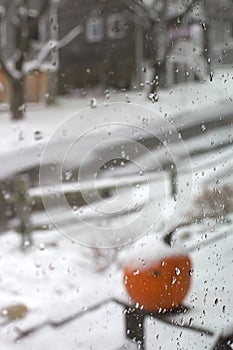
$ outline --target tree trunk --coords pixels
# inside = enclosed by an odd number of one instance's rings
[[[11,115],[13,120],[18,120],[23,119],[25,110],[25,106],[24,87],[24,78],[19,78],[21,79],[11,79],[10,82],[10,103]]]

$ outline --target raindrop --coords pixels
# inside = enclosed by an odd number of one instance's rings
[[[152,276],[155,277],[157,277],[159,275],[159,271],[155,270],[152,272]]]
[[[65,180],[69,181],[72,177],[72,171],[71,170],[67,170],[65,173]]]
[[[175,270],[175,274],[178,275],[180,274],[180,269],[176,267]]]
[[[133,274],[134,276],[139,275],[140,271],[139,273],[139,270],[137,270],[133,272]]]
[[[215,305],[217,305],[219,301],[217,297],[214,302]]]
[[[176,281],[176,278],[173,276],[171,280],[172,285],[174,285]]]
[[[124,158],[126,157],[126,154],[124,150],[122,151],[121,152],[121,157]]]
[[[5,309],[1,310],[2,317],[3,316],[7,316],[8,314],[8,310],[6,309]]]
[[[30,247],[31,243],[29,240],[27,240],[24,242],[24,246],[25,248]]]
[[[206,31],[207,27],[205,23],[203,22],[202,21],[202,26],[204,31]]]
[[[45,93],[45,95],[44,95],[46,100],[48,100],[50,96],[49,93]]]
[[[201,126],[201,130],[204,131],[208,128],[203,124]]]
[[[189,271],[189,276],[192,276],[194,271],[195,270],[191,269]]]
[[[213,72],[211,70],[210,75],[210,82],[214,81],[213,80]]]
[[[20,141],[24,140],[24,135],[22,129],[19,133],[19,139]]]
[[[35,263],[36,268],[42,267],[41,266],[41,265],[40,261],[37,260]]]
[[[191,317],[189,320],[189,326],[191,327],[193,323],[194,319]]]
[[[90,107],[92,108],[96,108],[97,106],[97,102],[95,98],[92,98],[90,101]]]
[[[34,132],[34,138],[35,140],[39,140],[43,138],[43,135],[41,131],[38,130]]]
[[[55,268],[55,265],[52,261],[49,265],[49,269],[52,270],[56,269]]]
[[[157,93],[150,93],[149,96],[149,98],[152,102],[153,103],[157,102],[159,99],[159,97]]]
[[[41,251],[45,250],[45,244],[44,243],[40,243],[39,248]]]

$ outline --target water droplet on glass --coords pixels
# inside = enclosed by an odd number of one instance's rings
[[[189,326],[191,327],[193,323],[194,319],[191,317],[189,320]]]
[[[172,285],[174,285],[176,281],[176,277],[173,276],[171,280]]]
[[[24,246],[25,248],[30,247],[31,243],[29,240],[27,240],[24,242]]]
[[[124,150],[122,151],[121,152],[121,157],[124,158],[126,157],[126,154]]]
[[[65,178],[68,182],[72,177],[72,171],[71,170],[67,170],[65,173]]]
[[[45,248],[45,244],[44,243],[40,243],[39,248],[42,252]]]
[[[43,135],[41,131],[38,130],[34,132],[34,138],[35,140],[39,140],[43,138]]]
[[[201,130],[204,131],[207,129],[206,125],[202,124],[201,126]]]
[[[36,268],[42,267],[41,266],[41,265],[40,261],[37,260],[35,263]]]
[[[202,21],[202,26],[204,31],[206,31],[207,27],[205,23],[203,22]]]
[[[6,309],[5,309],[1,310],[2,317],[3,316],[7,316],[8,314],[8,310]]]
[[[90,107],[92,108],[96,108],[97,106],[97,102],[95,98],[92,98],[90,101]]]
[[[152,102],[153,103],[157,102],[159,99],[159,97],[157,93],[150,93],[149,96],[149,98]]]
[[[195,270],[191,269],[189,271],[189,276],[192,276],[194,271]]]
[[[19,139],[20,141],[24,140],[24,135],[22,130],[20,130],[19,135]]]
[[[55,268],[55,265],[52,261],[49,265],[49,269],[52,270],[56,269]]]

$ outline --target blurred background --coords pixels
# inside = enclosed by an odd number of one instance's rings
[[[94,0],[0,0],[0,271],[0,348],[5,349],[39,349],[50,344],[58,349],[167,349],[171,347],[179,349],[232,349],[233,340],[232,237],[233,188],[232,183],[233,64],[233,2],[229,0]],[[131,261],[144,259],[147,266],[169,256],[176,256],[189,255],[192,262],[191,283],[181,305],[186,307],[179,313],[170,312],[163,317],[157,312],[143,314],[142,322],[136,311],[136,322],[126,317],[129,308],[144,308],[126,291],[124,276],[125,266],[131,266]],[[148,286],[139,284],[138,288],[148,290]],[[167,296],[160,294],[161,304]],[[135,276],[142,272],[135,269]]]

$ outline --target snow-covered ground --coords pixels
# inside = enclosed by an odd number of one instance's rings
[[[20,251],[20,236],[13,232],[8,232],[0,237],[1,303],[2,314],[0,330],[1,336],[0,344],[2,349],[39,349],[49,343],[59,349],[92,349],[116,349],[125,343],[124,316],[120,305],[107,304],[93,312],[89,312],[81,318],[57,329],[46,326],[17,342],[14,341],[19,334],[18,329],[23,330],[39,325],[48,320],[60,320],[110,297],[114,297],[121,300],[127,300],[123,285],[122,266],[125,260],[132,256],[147,256],[149,243],[149,254],[156,255],[157,247],[157,239],[163,234],[157,230],[152,234],[128,248],[123,249],[106,271],[100,272],[92,272],[101,258],[98,251],[85,248],[73,243],[55,231],[34,232],[34,246],[25,253]],[[233,262],[232,258],[233,242],[232,235],[227,237],[200,249],[195,249],[191,255],[194,267],[191,290],[184,303],[190,307],[192,312],[182,315],[186,323],[193,317],[192,324],[202,326],[219,334],[225,328],[229,329],[233,325],[232,310],[232,299],[233,295],[232,280]],[[179,343],[180,349],[209,349],[216,337],[202,336],[190,330],[182,330],[164,324],[159,321],[153,321],[148,319],[145,324],[147,349],[165,349]],[[232,223],[216,223],[215,219],[206,219],[200,224],[191,224],[177,232],[175,245],[179,247],[184,246],[188,249],[198,242],[204,241],[216,235],[232,232]],[[26,305],[29,311],[22,320],[6,322],[7,316],[4,311],[7,306],[20,303]],[[228,220],[232,220],[232,216],[228,216]],[[147,242],[146,252],[144,243]]]
[[[110,350],[127,348],[126,341],[123,307],[110,302],[59,327],[47,324],[64,319],[110,298],[129,301],[124,288],[122,268],[130,256],[157,256],[158,245],[166,231],[174,227],[180,222],[190,221],[190,225],[180,228],[175,234],[175,249],[189,250],[194,269],[191,288],[185,300],[185,305],[189,306],[190,311],[174,318],[180,322],[205,328],[214,332],[214,336],[200,334],[189,329],[184,329],[147,318],[145,324],[146,350],[175,348],[179,349],[210,350],[220,332],[233,331],[233,266],[232,252],[233,248],[232,223],[233,217],[230,212],[226,218],[208,218],[208,212],[204,215],[205,209],[195,200],[207,189],[220,193],[223,185],[232,185],[232,130],[226,125],[218,129],[210,130],[204,126],[212,117],[198,112],[216,107],[221,117],[221,106],[230,103],[233,84],[233,73],[228,70],[215,71],[213,82],[180,86],[168,91],[161,92],[159,102],[152,105],[141,92],[119,93],[110,92],[108,97],[97,98],[97,107],[86,112],[79,112],[89,106],[90,99],[96,95],[80,98],[59,99],[57,105],[49,108],[30,106],[24,122],[11,122],[6,112],[0,113],[0,142],[1,178],[8,176],[18,170],[38,164],[46,144],[50,140],[56,128],[64,124],[64,119],[78,112],[77,128],[72,131],[73,123],[66,125],[74,140],[92,127],[115,121],[108,114],[110,102],[124,102],[129,105],[147,106],[162,116],[157,120],[159,127],[163,126],[162,119],[166,115],[167,121],[172,116],[175,125],[192,125],[195,121],[188,116],[195,112],[198,120],[203,126],[199,134],[180,143],[178,139],[161,149],[131,158],[138,161],[133,165],[126,164],[106,172],[99,185],[109,185],[110,177],[117,190],[110,199],[103,200],[74,213],[62,207],[49,212],[60,230],[75,241],[94,246],[104,237],[104,244],[109,240],[110,249],[90,248],[77,244],[54,229],[33,232],[33,245],[23,253],[20,249],[20,236],[12,230],[0,236],[0,349],[9,350],[40,349],[47,346],[60,350],[68,349],[93,350],[105,349]],[[170,179],[168,170],[162,172],[160,165],[165,156],[166,147],[178,158],[178,176],[177,180],[178,194],[176,201],[170,194]],[[98,127],[89,138],[83,140],[81,152],[86,153],[105,135]],[[20,304],[25,306],[22,319],[12,320],[6,307]],[[118,246],[130,239],[138,238],[147,231],[144,224],[150,226],[150,231],[135,242],[118,250],[112,243],[117,238],[114,234],[122,232]],[[140,125],[135,119],[134,110],[129,108],[129,114],[124,121],[127,125]],[[63,152],[64,144],[59,139],[54,143],[54,155]],[[200,248],[200,243],[226,233],[220,240]],[[40,213],[33,216],[34,223],[49,221],[45,214]],[[16,340],[21,332],[38,326],[38,331],[33,331],[20,340]],[[138,180],[139,173],[135,174],[135,164],[141,167],[146,183]],[[145,132],[156,125],[155,120],[149,122],[141,120]],[[120,177],[136,187],[117,186]],[[103,213],[108,213],[104,217],[104,228],[114,229],[106,239],[106,230],[103,237]],[[120,143],[116,136],[121,128],[110,129],[115,141]],[[193,219],[201,213],[204,219],[193,224]],[[129,139],[129,128],[121,136]],[[128,156],[122,150],[121,158]],[[65,132],[64,139],[70,141]],[[87,187],[92,183],[87,179]],[[189,160],[184,156],[191,154]],[[197,244],[196,250],[191,248]],[[60,174],[55,172],[55,178]]]
[[[86,248],[72,242],[55,230],[35,232],[33,247],[26,252],[20,251],[20,236],[13,232],[8,232],[0,237],[0,269],[1,273],[0,308],[2,312],[0,331],[0,348],[5,350],[22,349],[39,349],[48,345],[60,350],[67,349],[124,349],[123,344],[127,344],[123,308],[119,305],[112,303],[105,303],[96,310],[88,312],[81,317],[56,328],[49,325],[39,326],[47,321],[59,321],[109,298],[114,298],[125,301],[129,300],[124,289],[122,267],[130,256],[155,256],[158,249],[157,242],[161,239],[168,220],[173,227],[173,217],[167,217],[172,214],[174,200],[170,197],[163,208],[160,226],[156,225],[147,236],[143,237],[134,244],[124,248],[115,256],[113,248],[105,252],[97,249]],[[147,318],[145,323],[146,349],[166,349],[170,347],[180,349],[210,349],[219,334],[233,327],[232,307],[233,293],[233,258],[232,215],[228,215],[226,224],[207,217],[200,223],[191,224],[177,231],[175,238],[175,247],[188,249],[195,244],[226,232],[226,237],[203,247],[195,249],[190,253],[194,268],[191,288],[184,304],[190,307],[191,311],[174,318],[180,322],[190,323],[195,326],[201,326],[214,332],[214,336],[200,334],[190,330],[164,324],[160,321]],[[210,160],[216,165],[216,175],[208,163],[202,164],[200,158],[196,157],[196,161],[199,166],[193,174],[193,189],[196,196],[205,186],[220,188],[222,179],[228,172],[229,178],[228,184],[232,184],[232,171],[228,170],[223,174],[217,171],[227,164],[233,165],[227,151],[221,159],[217,151]],[[29,310],[21,320],[7,320],[6,306],[22,303]],[[76,235],[89,234],[83,222],[72,227],[76,231]],[[19,340],[15,340],[21,332],[35,327],[39,329]],[[97,272],[101,260],[109,261],[109,267],[102,271]],[[198,209],[192,201],[191,210],[193,216]],[[122,225],[122,218],[116,216],[114,220]],[[180,186],[185,180],[185,174],[179,180]],[[159,200],[158,195],[154,193],[154,199]],[[169,180],[164,181],[169,187]],[[98,221],[96,216],[91,221]]]
[[[8,176],[13,173],[37,165],[42,153],[51,137],[56,151],[51,148],[51,153],[56,158],[59,153],[66,143],[80,138],[81,146],[85,150],[96,145],[96,140],[100,141],[102,124],[111,124],[119,122],[119,130],[122,130],[122,123],[135,126],[158,136],[160,127],[169,126],[176,129],[178,125],[187,127],[199,122],[204,124],[212,119],[220,118],[224,107],[231,111],[233,80],[233,71],[228,68],[219,68],[215,70],[213,81],[202,83],[179,85],[169,90],[161,90],[158,103],[153,103],[147,99],[147,90],[126,92],[110,91],[103,96],[94,90],[84,97],[74,96],[67,98],[58,98],[56,105],[47,108],[42,105],[34,105],[28,106],[25,120],[18,122],[11,122],[8,111],[1,111],[0,116],[0,160],[6,165],[1,169],[0,178]],[[92,97],[97,99],[97,107],[92,109],[90,107]],[[147,111],[148,121],[143,119],[143,107]],[[128,133],[129,128],[120,136],[131,138]],[[127,116],[124,110],[119,110],[125,104],[126,111],[129,104]],[[213,116],[209,113],[209,108],[214,111]],[[8,161],[14,157],[13,163]],[[97,134],[93,135],[93,128]]]

